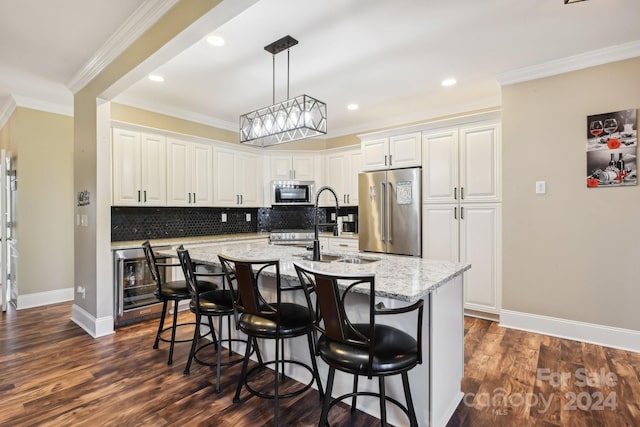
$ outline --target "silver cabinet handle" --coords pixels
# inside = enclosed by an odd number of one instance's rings
[[[454,207],[454,219],[458,220],[457,219],[457,207]]]
[[[385,155],[384,158],[384,165],[387,166],[387,155]]]
[[[141,192],[142,191],[138,190],[138,202],[141,202]]]
[[[461,207],[460,210],[461,210],[460,215],[460,219],[462,219],[463,221],[464,217],[464,207]]]
[[[193,203],[195,204],[197,200],[195,191],[193,194]]]
[[[348,247],[348,244],[340,243],[342,244],[340,244],[337,246],[344,247]]]
[[[389,166],[392,166],[392,155],[389,155]]]
[[[188,202],[189,204],[193,203],[191,201],[191,194],[189,191],[188,196]]]
[[[243,195],[240,195],[240,204],[243,204]]]
[[[144,196],[143,200],[146,204],[147,200],[147,192],[145,189],[143,192]]]
[[[464,198],[464,187],[461,187],[461,200],[465,199]]]
[[[454,200],[457,200],[457,187],[454,187]]]

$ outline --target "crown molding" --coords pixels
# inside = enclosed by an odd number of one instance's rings
[[[498,74],[496,78],[501,85],[508,85],[528,81],[583,69],[608,63],[632,58],[640,56],[640,40],[630,42],[592,51],[523,68],[513,70]]]
[[[0,130],[6,124],[16,108],[16,102],[12,96],[8,96],[5,98],[0,98]]]
[[[14,94],[12,96],[17,106],[20,107],[57,114],[73,117],[74,115],[74,110],[73,101],[69,104],[62,104],[28,97]]]
[[[68,87],[74,95],[88,84],[92,80],[109,64],[154,24],[162,16],[180,0],[146,0],[116,31],[84,65],[69,82]]]

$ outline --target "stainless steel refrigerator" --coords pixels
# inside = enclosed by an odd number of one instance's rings
[[[421,186],[421,168],[408,168],[391,170],[360,173],[358,185],[359,209],[359,251],[365,251],[416,256],[421,257],[422,237],[421,219],[422,215]]]

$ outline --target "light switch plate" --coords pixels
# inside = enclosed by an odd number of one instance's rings
[[[88,225],[88,216],[86,214],[82,214],[81,217],[81,224],[83,227],[87,227]]]
[[[222,213],[221,216],[221,222],[227,222],[227,215],[226,213]]]
[[[246,218],[246,221],[249,222],[251,221],[251,213],[247,213],[245,214]]]
[[[536,194],[545,194],[546,192],[546,181],[536,181]]]

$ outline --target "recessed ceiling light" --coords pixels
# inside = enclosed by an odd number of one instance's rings
[[[225,42],[224,38],[214,35],[212,35],[207,37],[207,42],[212,45],[218,47],[224,46]]]
[[[162,76],[158,75],[155,75],[153,74],[148,76],[149,80],[156,82],[164,82],[164,78]]]
[[[354,111],[359,109],[359,105],[354,103],[347,105],[347,109],[351,111]]]
[[[441,84],[443,86],[447,87],[455,85],[457,83],[455,78],[448,78],[444,80],[443,80]]]

